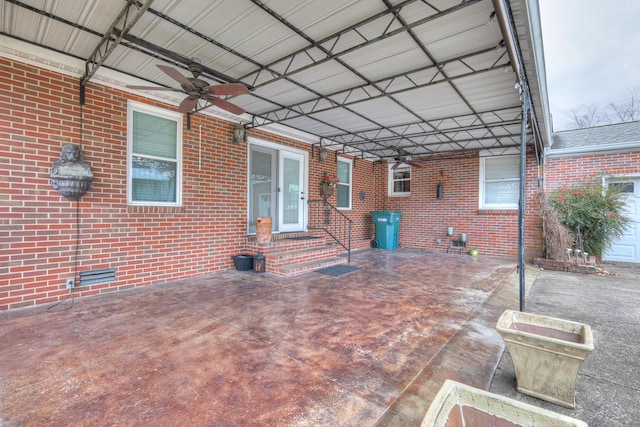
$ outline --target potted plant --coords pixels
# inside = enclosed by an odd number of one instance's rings
[[[333,195],[335,188],[339,182],[336,175],[332,176],[326,173],[325,173],[320,185],[321,194],[322,194],[324,198],[328,197]]]
[[[472,256],[477,256],[478,254],[478,249],[474,247],[472,247],[467,250],[468,254]]]

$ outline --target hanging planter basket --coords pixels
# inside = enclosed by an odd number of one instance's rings
[[[334,195],[334,188],[332,187],[324,187],[322,188],[321,189],[321,193],[324,198],[326,198]]]

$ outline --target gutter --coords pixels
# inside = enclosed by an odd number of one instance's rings
[[[635,141],[631,142],[617,143],[594,146],[585,146],[569,148],[555,149],[547,149],[546,156],[550,158],[566,157],[590,154],[605,154],[635,151],[640,151],[640,141]]]

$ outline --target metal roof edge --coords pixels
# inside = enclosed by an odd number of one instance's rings
[[[523,55],[524,66],[537,120],[541,129],[544,146],[548,147],[552,140],[552,124],[549,105],[547,87],[542,35],[538,1],[534,0],[495,0],[509,3],[520,50],[529,53],[529,55]],[[525,59],[531,58],[532,62]]]

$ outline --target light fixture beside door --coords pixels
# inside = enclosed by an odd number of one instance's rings
[[[244,142],[246,137],[246,131],[245,126],[240,123],[235,126],[233,135],[232,140],[232,144],[237,144],[241,142]]]
[[[320,153],[319,151],[319,156],[318,158],[319,162],[323,162],[327,159],[328,155],[328,150],[325,148],[321,148]]]

